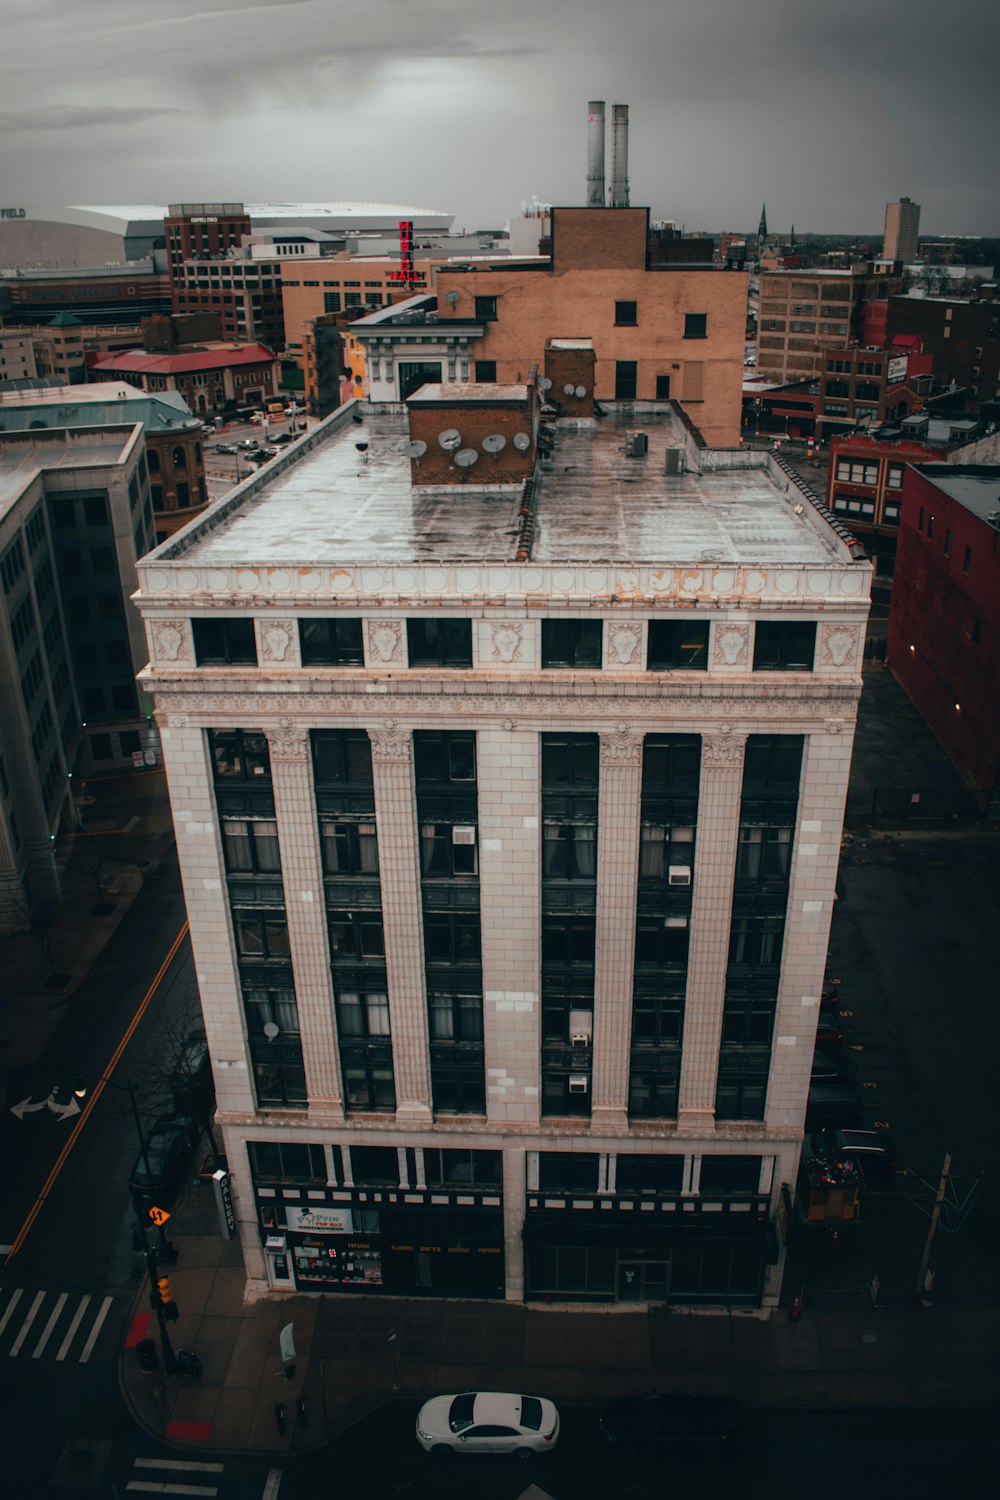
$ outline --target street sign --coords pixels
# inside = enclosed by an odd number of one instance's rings
[[[153,1205],[148,1211],[148,1216],[154,1224],[159,1227],[166,1223],[171,1216],[170,1213]]]

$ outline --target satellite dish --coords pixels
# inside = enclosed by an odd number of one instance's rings
[[[278,1025],[272,1021],[267,1021],[263,1027],[263,1033],[266,1039],[270,1042],[280,1035],[280,1029]]]
[[[586,388],[583,386],[577,386],[575,389],[575,393],[576,397],[581,399],[586,396]]]
[[[551,388],[552,384],[551,378],[544,376],[539,376],[537,383],[538,389],[542,391],[546,391]]]
[[[459,293],[455,290],[451,290],[446,293],[446,301],[453,305],[457,303],[459,299]]]
[[[531,439],[529,434],[524,432],[517,432],[513,437],[512,441],[515,448],[520,452],[525,452],[531,447]]]
[[[438,437],[439,445],[446,451],[451,452],[459,448],[461,441],[461,434],[455,429],[446,429],[441,432]]]
[[[572,396],[574,393],[574,387],[571,383],[564,385],[563,390],[564,395],[568,396]]]
[[[408,442],[406,451],[410,458],[416,460],[422,457],[427,452],[427,445],[425,441],[419,439]]]
[[[483,450],[492,454],[499,454],[506,445],[506,437],[501,434],[490,434],[483,439],[482,446]]]
[[[477,462],[479,456],[477,450],[469,448],[462,449],[455,453],[454,457],[454,461],[456,465],[463,469],[469,468]]]
[[[557,409],[553,406],[549,404],[541,406],[540,410],[542,415],[551,417],[558,415]]]

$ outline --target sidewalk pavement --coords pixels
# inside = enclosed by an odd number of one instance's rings
[[[237,1244],[220,1237],[210,1188],[202,1182],[183,1200],[168,1228],[181,1255],[169,1272],[180,1318],[168,1327],[173,1348],[195,1351],[203,1365],[195,1382],[141,1372],[134,1346],[139,1337],[158,1337],[145,1283],[139,1291],[120,1364],[120,1386],[133,1419],[151,1435],[181,1450],[282,1456],[320,1446],[392,1397],[413,1401],[467,1389],[532,1390],[565,1405],[602,1403],[614,1395],[662,1390],[731,1396],[748,1408],[868,1410],[916,1407],[934,1411],[987,1408],[1000,1403],[1000,1307],[883,1309],[804,1309],[796,1322],[788,1309],[739,1311],[629,1310],[620,1305],[527,1307],[511,1303],[363,1295],[275,1296],[244,1302],[245,1277]],[[279,1345],[281,1328],[291,1323],[297,1355],[293,1377],[286,1380]],[[286,1432],[279,1434],[274,1404],[285,1406]],[[302,1397],[307,1405],[303,1424],[295,1404]]]

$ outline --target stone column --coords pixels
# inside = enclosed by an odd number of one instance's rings
[[[540,1110],[540,801],[540,740],[537,732],[521,730],[511,726],[480,729],[477,744],[485,1068],[488,1118],[491,1123],[538,1121]]]
[[[596,945],[591,1128],[598,1130],[609,1127],[628,1128],[628,1092],[641,801],[642,736],[623,727],[600,737],[601,762],[597,862]]]
[[[686,1001],[685,1009],[678,1124],[681,1131],[714,1125],[715,1101],[728,958],[746,736],[725,730],[703,739]]]
[[[526,1196],[525,1151],[518,1145],[505,1147],[503,1154],[503,1202],[504,1226],[505,1300],[519,1302],[524,1301],[524,1248],[522,1235],[525,1220]]]
[[[334,1018],[334,993],[330,968],[317,813],[307,730],[293,724],[267,728],[273,792],[278,830],[285,904],[310,1113],[344,1119]]]
[[[428,1026],[422,933],[422,909],[412,742],[412,735],[392,723],[370,731],[372,751],[395,1090],[397,1122],[427,1123],[432,1118]]]

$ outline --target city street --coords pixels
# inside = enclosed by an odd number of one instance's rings
[[[302,413],[291,417],[284,415],[268,418],[266,424],[233,421],[213,437],[206,437],[203,446],[207,490],[211,501],[219,499],[236,485],[257,471],[262,465],[252,460],[249,455],[258,448],[267,449],[275,446],[273,440],[287,433],[296,438],[303,435],[303,423],[307,426],[315,425],[315,421]],[[237,453],[223,453],[222,448],[239,448]],[[253,442],[254,448],[242,446],[247,442]],[[285,444],[278,444],[279,451]]]

